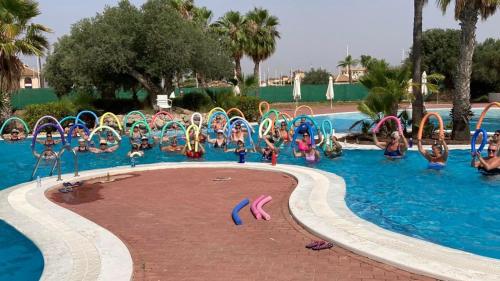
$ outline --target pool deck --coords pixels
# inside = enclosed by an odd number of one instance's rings
[[[35,242],[44,255],[45,265],[42,280],[130,280],[133,275],[134,280],[413,280],[429,280],[429,278],[404,271],[402,269],[446,280],[500,280],[500,260],[487,258],[444,247],[388,231],[359,218],[348,209],[345,203],[345,181],[336,175],[309,168],[287,165],[271,166],[267,164],[249,163],[242,165],[225,162],[191,163],[166,163],[86,171],[76,180],[87,180],[107,175],[131,175],[131,177],[104,184],[97,183],[82,187],[80,191],[64,195],[51,193],[47,195],[65,208],[55,204],[46,197],[45,192],[61,184],[54,178],[44,178],[41,187],[31,182],[0,191],[0,218],[18,229]],[[230,220],[230,210],[244,198],[254,199],[261,194],[270,194],[274,200],[264,207],[273,218],[269,221],[257,221],[252,218],[247,207],[240,213],[245,224],[236,227]],[[305,249],[303,245],[315,239],[309,232],[339,245],[330,250],[316,252]],[[65,180],[75,180],[69,175],[64,175]]]

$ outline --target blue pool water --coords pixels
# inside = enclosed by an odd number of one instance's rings
[[[344,156],[335,160],[323,159],[312,167],[338,174],[345,179],[347,186],[346,202],[349,208],[359,216],[386,229],[446,246],[493,258],[500,258],[500,180],[500,176],[486,177],[469,167],[470,157],[467,150],[452,150],[448,166],[445,170],[439,172],[427,170],[425,160],[416,152],[409,152],[406,158],[396,162],[385,160],[381,151],[347,150]],[[7,224],[0,220],[0,280],[38,280],[43,268],[43,256],[33,243]],[[0,190],[29,180],[35,160],[31,153],[28,141],[13,144],[0,140]],[[79,160],[80,170],[84,170],[125,165],[130,165],[130,159],[125,156],[129,145],[124,145],[114,154],[80,154]],[[145,157],[138,160],[138,165],[147,163],[187,161],[184,156],[162,153],[157,148],[147,152]],[[225,153],[208,149],[204,160],[213,161],[237,161],[236,156],[231,153]],[[303,159],[292,158],[290,148],[285,148],[279,156],[279,163],[306,165]],[[70,154],[66,153],[63,158],[63,173],[72,172],[72,159]],[[260,154],[248,154],[247,161],[260,162]],[[43,164],[40,170],[40,176],[47,176],[49,169],[49,164]],[[490,121],[497,129],[499,119]],[[339,118],[334,118],[337,128]]]
[[[337,133],[343,133],[348,132],[352,124],[358,120],[367,119],[368,117],[361,113],[358,112],[354,113],[342,113],[333,115],[319,116],[315,118],[320,122],[326,119],[331,120],[334,126]],[[500,129],[500,109],[495,108],[491,108],[488,112],[483,122],[482,127],[490,132]],[[429,111],[438,112],[441,116],[445,125],[449,124],[451,119],[449,115],[450,112],[449,109],[440,109],[434,110],[430,109]],[[474,116],[471,121],[471,130],[472,132],[475,128],[480,115],[481,115],[482,109],[473,109]],[[355,132],[360,132],[360,126],[357,126],[350,131]],[[434,122],[432,118],[430,122]]]

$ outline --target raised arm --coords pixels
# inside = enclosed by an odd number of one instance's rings
[[[403,141],[403,145],[401,149],[402,152],[406,152],[408,150],[409,146],[408,142],[404,135],[405,134],[401,134],[401,137]]]
[[[419,139],[417,143],[419,152],[421,153],[423,157],[427,159],[429,161],[431,161],[431,157],[428,152],[424,149],[422,145],[422,141],[420,140]]]
[[[383,142],[379,142],[377,137],[376,133],[373,133],[373,136],[374,144],[378,147],[382,149],[385,149],[387,145],[387,143]]]
[[[444,140],[440,140],[440,142],[443,148],[443,160],[446,161],[447,161],[448,156],[449,154],[449,150],[447,145],[445,141]]]

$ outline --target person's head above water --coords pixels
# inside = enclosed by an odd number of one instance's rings
[[[489,146],[488,147],[488,157],[493,158],[493,157],[497,157],[498,153],[498,144],[494,142],[490,142]]]
[[[11,135],[18,135],[19,134],[19,130],[15,129],[14,128],[11,132]]]
[[[80,146],[84,146],[85,144],[85,140],[83,138],[79,138],[78,141],[78,143]]]
[[[141,138],[141,143],[143,144],[147,144],[148,142],[148,138],[144,136],[144,137]]]
[[[107,148],[107,144],[106,140],[102,139],[100,141],[100,145],[99,145],[101,150],[103,150]]]
[[[400,135],[398,131],[395,131],[391,133],[390,138],[391,136],[391,141],[394,142],[399,140],[400,139]]]
[[[438,143],[434,143],[432,146],[432,153],[433,155],[438,157],[441,156],[443,151],[443,147],[439,144]]]
[[[219,138],[223,138],[224,137],[224,133],[223,130],[218,130],[217,133],[217,137]]]
[[[238,140],[237,143],[238,146],[240,147],[244,146],[244,142],[242,140]]]

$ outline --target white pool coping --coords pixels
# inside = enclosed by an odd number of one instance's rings
[[[135,168],[123,167],[85,171],[81,171],[81,176],[76,178],[69,174],[63,175],[65,181],[83,180],[103,176],[150,170],[182,168],[238,168],[280,172],[286,173],[296,178],[299,183],[290,196],[289,205],[292,216],[305,228],[316,235],[361,255],[416,273],[447,280],[500,280],[500,260],[489,258],[442,246],[389,231],[356,216],[345,204],[346,187],[343,179],[334,174],[300,166],[284,165],[273,166],[262,163],[237,164],[232,162],[184,162],[180,163],[160,163],[136,166]],[[129,251],[122,241],[108,230],[52,202],[44,196],[45,191],[61,184],[55,177],[42,178],[42,186],[37,189],[36,182],[25,183],[0,191],[0,218],[16,228],[33,241],[41,251],[44,257],[45,265],[41,280],[132,280],[133,264]]]

